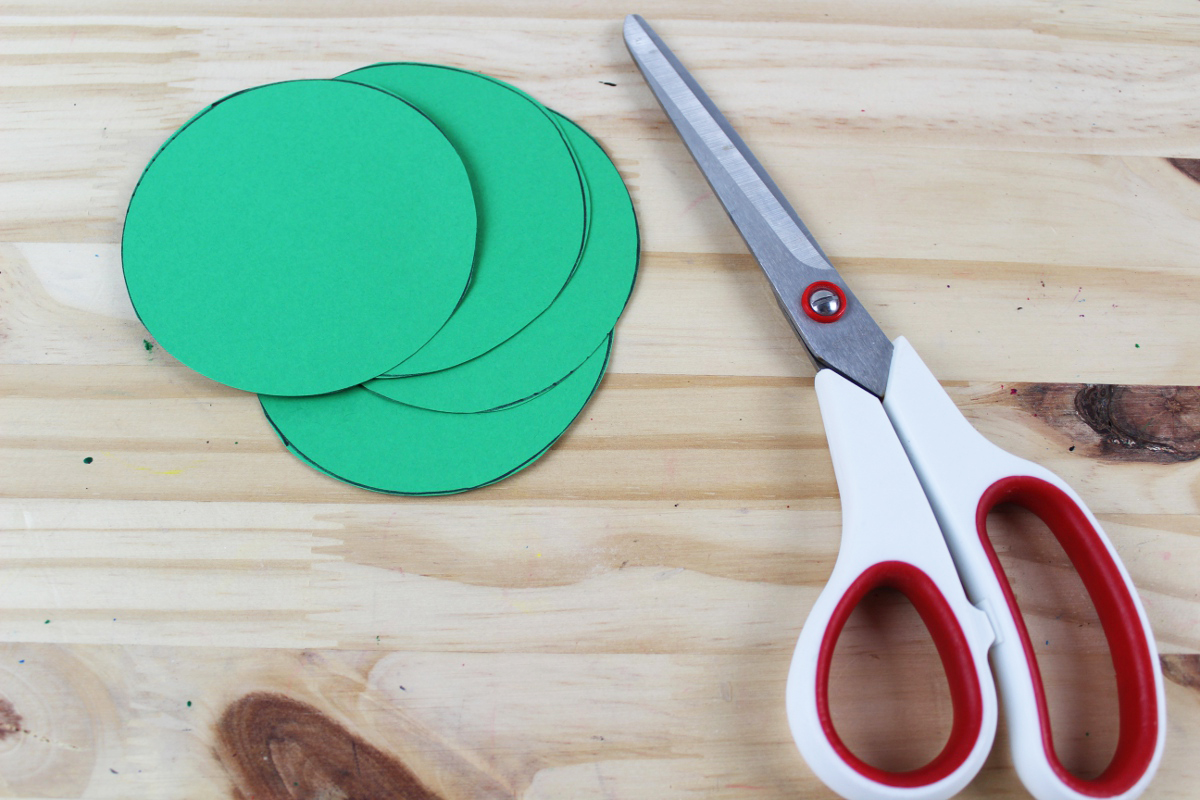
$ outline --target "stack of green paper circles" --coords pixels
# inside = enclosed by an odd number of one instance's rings
[[[121,247],[126,282],[134,307],[157,342],[187,366],[230,386],[259,393],[265,414],[287,448],[312,467],[346,482],[381,492],[428,495],[458,492],[496,482],[540,458],[578,415],[602,379],[612,346],[612,330],[632,290],[638,259],[638,228],[625,184],[602,148],[580,127],[506,83],[480,74],[433,64],[377,64],[336,78],[277,83],[232,94],[196,115],[169,139],[146,168],[130,200]]]

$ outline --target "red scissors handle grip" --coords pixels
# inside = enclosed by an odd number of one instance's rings
[[[1041,745],[1049,766],[1063,784],[1088,797],[1120,797],[1138,784],[1155,760],[1159,721],[1156,700],[1160,687],[1156,685],[1157,665],[1140,610],[1124,572],[1088,513],[1065,490],[1042,478],[1022,475],[1003,478],[990,485],[978,502],[975,521],[980,544],[986,554],[1013,621],[1029,672],[1030,687],[1034,696]],[[1102,626],[1112,658],[1116,677],[1119,721],[1117,746],[1109,765],[1097,779],[1085,780],[1071,774],[1062,764],[1054,748],[1044,687],[1032,643],[1009,582],[1000,564],[986,530],[987,514],[1001,503],[1011,503],[1030,510],[1045,523],[1065,551],[1090,596]]]
[[[834,609],[821,640],[816,669],[817,713],[824,735],[842,760],[865,778],[887,786],[913,788],[933,784],[948,778],[968,760],[984,726],[983,695],[969,643],[950,605],[930,577],[916,566],[903,561],[876,562],[860,574],[841,597]],[[881,588],[889,588],[900,592],[910,600],[933,639],[949,684],[953,713],[952,727],[946,745],[930,762],[916,769],[900,772],[891,772],[867,764],[844,744],[833,723],[829,705],[829,677],[836,643],[853,610],[869,592]]]
[[[930,501],[971,601],[992,608],[997,638],[991,657],[1003,701],[1015,766],[1026,788],[1040,800],[1080,800],[1098,798],[1130,800],[1140,794],[1151,780],[1163,751],[1166,724],[1161,669],[1149,623],[1130,578],[1096,519],[1066,483],[1046,469],[1005,452],[982,436],[967,422],[908,343],[897,338],[884,406]],[[1044,689],[1031,642],[1011,587],[986,533],[987,514],[999,504],[1006,502],[1025,507],[1045,522],[1080,576],[1101,621],[1116,673],[1119,716],[1118,741],[1113,759],[1101,776],[1086,781],[1064,769],[1054,749]]]
[[[846,797],[918,800],[939,800],[957,793],[976,775],[992,746],[997,718],[996,690],[986,655],[995,635],[985,614],[969,603],[943,537],[917,477],[879,400],[829,369],[817,374],[816,386],[842,501],[842,545],[831,577],[813,607],[798,641],[788,680],[787,709],[792,735],[809,765],[827,785]],[[849,749],[838,732],[829,708],[830,669],[837,641],[852,611],[870,590],[883,587],[898,590],[910,600],[933,637],[950,686],[954,717],[946,746],[930,762],[912,771],[892,772],[870,765]]]

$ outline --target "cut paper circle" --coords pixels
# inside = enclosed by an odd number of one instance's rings
[[[420,374],[450,368],[481,355],[517,333],[550,305],[574,270],[583,246],[585,227],[585,191],[578,166],[563,133],[544,107],[512,86],[480,74],[438,65],[402,63],[375,65],[339,76],[339,80],[370,85],[390,92],[421,109],[445,132],[464,162],[472,184],[481,222],[471,284],[453,316],[417,354],[385,370],[392,375]]]
[[[470,279],[477,220],[472,188],[461,158],[437,127],[418,110],[389,93],[356,82],[303,80],[273,84],[233,94],[199,113],[170,138],[147,167],[130,201],[123,234],[122,257],[127,287],[137,313],[157,342],[182,362],[206,376],[239,389],[279,395],[306,395],[336,391],[376,376],[423,346],[451,316]]]
[[[558,115],[582,167],[589,194],[589,220],[585,250],[573,275],[550,307],[519,332],[485,354],[450,369],[410,377],[382,378],[364,383],[365,388],[404,403],[430,409],[462,413],[493,410],[526,400],[562,379],[586,358],[613,329],[632,291],[638,263],[638,229],[630,196],[621,176],[600,145],[576,124]]]
[[[583,408],[603,377],[611,344],[611,336],[577,370],[553,388],[524,403],[500,411],[476,414],[454,414],[421,409],[393,401],[360,387],[315,397],[260,396],[265,415],[289,450],[324,473],[348,483],[381,492],[411,495],[450,494],[494,483],[530,465],[562,435]]]

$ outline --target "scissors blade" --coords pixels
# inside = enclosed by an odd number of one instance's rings
[[[795,331],[818,366],[829,367],[882,399],[884,393],[892,357],[892,344],[854,296],[774,182],[737,133],[670,50],[639,15],[629,15],[624,22],[624,38],[633,59],[770,282],[778,302]],[[847,300],[843,315],[831,322],[813,320],[803,308],[806,289],[819,280],[840,286]]]

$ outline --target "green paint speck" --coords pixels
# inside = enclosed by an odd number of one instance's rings
[[[147,352],[151,352],[154,347],[153,343],[149,342],[150,341],[144,339],[143,342],[144,348]]]
[[[192,701],[188,700],[186,704],[188,708],[192,707]]]
[[[1140,344],[1135,343],[1135,348],[1140,348]]]
[[[93,462],[93,458],[89,456],[83,459],[83,463],[87,464],[91,464]]]
[[[48,620],[45,620],[44,624],[50,624],[51,620],[47,619]]]

